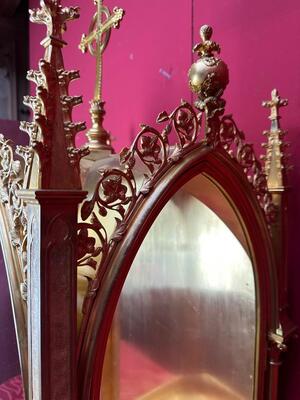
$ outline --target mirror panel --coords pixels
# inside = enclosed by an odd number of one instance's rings
[[[107,346],[102,383],[102,399],[125,400],[176,399],[219,400],[252,399],[254,390],[256,334],[256,306],[254,278],[252,264],[245,248],[218,216],[192,193],[189,182],[171,198],[163,209],[149,231],[137,254],[122,291]]]
[[[1,353],[0,362],[0,399],[14,399],[19,400],[23,399],[23,387],[20,372],[20,368],[16,337],[11,303],[7,279],[2,251],[0,249],[0,355]]]

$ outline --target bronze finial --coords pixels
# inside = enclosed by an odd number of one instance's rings
[[[202,43],[196,44],[193,49],[194,52],[197,52],[199,57],[203,57],[204,56],[209,57],[213,56],[214,51],[215,52],[220,53],[220,46],[215,42],[210,40],[212,36],[213,32],[213,30],[211,26],[207,25],[203,25],[200,29],[200,36],[202,40]]]
[[[215,56],[214,53],[220,53],[220,46],[215,42],[210,40],[213,33],[213,29],[209,25],[205,25],[200,28],[200,36],[202,41],[194,46],[193,51],[198,54],[199,58],[191,67],[189,74],[189,83],[192,91],[196,93],[201,101],[208,97],[213,96],[220,97],[225,89],[229,81],[229,75],[227,65],[220,59]]]
[[[89,51],[91,55],[96,57],[96,77],[94,97],[90,103],[91,105],[90,112],[92,123],[91,129],[87,132],[88,144],[91,151],[100,151],[107,150],[113,153],[110,134],[103,128],[103,122],[105,113],[104,106],[105,103],[102,99],[102,59],[103,53],[108,44],[112,28],[118,28],[124,14],[124,10],[120,8],[114,7],[112,14],[107,7],[103,5],[103,0],[94,0],[95,4],[97,4],[97,11],[94,15],[90,26],[88,35],[83,35],[78,48],[84,53]],[[106,20],[102,21],[102,16],[103,14]]]
[[[188,74],[189,78],[189,84],[192,91],[198,96],[198,100],[195,102],[195,106],[200,110],[205,112],[206,118],[206,140],[210,143],[214,143],[218,128],[218,117],[224,113],[225,105],[225,100],[221,97],[229,81],[229,74],[227,66],[223,61],[214,55],[220,53],[220,46],[215,42],[211,40],[213,30],[209,25],[205,25],[200,28],[200,36],[202,40],[199,44],[195,45],[193,51],[197,53],[199,58],[191,67]]]
[[[287,106],[289,100],[285,99],[281,99],[277,89],[273,89],[271,93],[271,100],[262,102],[262,106],[270,109],[271,112],[269,118],[271,121],[271,126],[270,130],[264,131],[263,134],[267,136],[268,142],[262,145],[266,148],[266,154],[263,158],[265,161],[265,171],[268,181],[268,187],[271,192],[279,192],[284,190],[286,186],[286,160],[285,149],[289,143],[285,143],[283,139],[286,133],[286,132],[280,129],[280,120],[279,109],[284,106]]]

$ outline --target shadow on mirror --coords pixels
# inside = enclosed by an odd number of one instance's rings
[[[147,234],[137,254],[122,290],[107,346],[102,381],[101,398],[115,400],[185,399],[210,400],[248,400],[254,398],[256,332],[256,304],[254,274],[243,231],[233,210],[214,184],[203,176],[198,176],[181,188],[165,206]]]

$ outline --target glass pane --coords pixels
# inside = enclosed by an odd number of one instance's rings
[[[256,308],[253,270],[248,254],[234,235],[217,215],[195,197],[182,188],[166,205],[148,233],[135,259],[122,291],[107,347],[102,389],[102,399],[129,400],[171,399],[224,400],[253,399],[253,388],[256,324]]]

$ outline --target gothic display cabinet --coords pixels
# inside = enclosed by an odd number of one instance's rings
[[[143,125],[130,148],[124,148],[119,155],[113,154],[109,136],[103,127],[104,105],[101,96],[101,56],[107,44],[112,26],[117,28],[124,10],[114,9],[112,13],[98,0],[96,13],[87,36],[83,36],[80,48],[97,56],[96,90],[91,105],[92,126],[88,133],[88,146],[78,149],[75,145],[75,136],[86,124],[72,122],[72,108],[82,102],[81,96],[70,96],[68,90],[70,82],[79,77],[78,71],[65,71],[62,57],[63,35],[67,21],[80,17],[78,7],[62,7],[60,1],[43,0],[39,9],[30,12],[32,22],[46,23],[45,54],[36,71],[29,71],[28,78],[37,85],[36,96],[27,96],[24,102],[33,109],[33,121],[21,123],[21,129],[29,134],[29,145],[14,147],[1,135],[1,240],[10,287],[26,399],[103,400],[198,399],[277,400],[278,376],[282,355],[296,329],[288,318],[285,238],[286,188],[285,133],[280,126],[279,108],[288,104],[273,89],[271,100],[262,104],[270,110],[271,127],[266,133],[265,156],[261,162],[230,114],[226,114],[223,95],[229,80],[228,66],[218,57],[220,46],[212,40],[212,28],[204,25],[200,30],[201,42],[194,47],[198,58],[188,72],[189,86],[197,98],[194,105],[182,100],[173,112],[160,112],[155,127]]]

